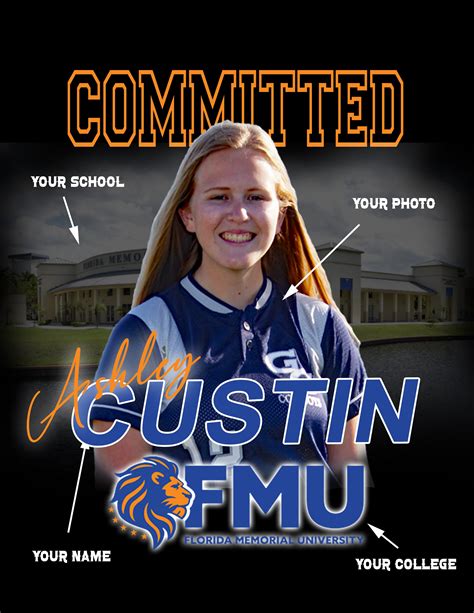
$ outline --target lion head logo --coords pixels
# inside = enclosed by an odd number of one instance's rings
[[[131,466],[122,473],[117,473],[118,478],[111,503],[116,503],[117,513],[123,521],[135,527],[148,533],[151,539],[153,549],[160,547],[166,540],[170,540],[176,532],[176,518],[185,519],[194,498],[194,493],[185,487],[183,481],[178,478],[178,466],[167,459],[155,456],[150,456]],[[137,532],[133,529],[132,534]]]

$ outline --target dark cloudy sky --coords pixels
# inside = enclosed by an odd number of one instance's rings
[[[430,259],[440,259],[470,269],[467,251],[472,236],[468,196],[470,176],[467,155],[457,146],[403,144],[395,149],[307,149],[299,153],[279,149],[299,198],[299,205],[315,245],[339,240],[359,222],[362,226],[349,240],[348,245],[364,251],[362,262],[363,269],[410,273],[410,265]],[[77,262],[103,252],[145,247],[153,217],[171,184],[185,149],[169,149],[164,146],[155,150],[73,150],[69,147],[61,148],[42,145],[2,145],[2,159],[7,178],[1,191],[4,217],[2,245],[4,254],[32,251]],[[34,189],[30,177],[34,175],[119,175],[125,184],[124,189]],[[373,196],[433,197],[437,201],[435,210],[385,211],[355,211],[352,197]],[[68,221],[62,200],[63,195],[67,196],[72,215],[80,229],[81,245],[77,245],[68,230]]]

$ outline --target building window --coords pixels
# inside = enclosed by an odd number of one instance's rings
[[[107,305],[107,322],[109,323],[113,323],[115,319],[115,314],[114,312],[115,310],[113,305]]]
[[[124,288],[123,291],[123,295],[126,296],[130,296],[131,294],[131,288]]]
[[[352,291],[352,278],[340,278],[340,290],[351,291]]]
[[[90,299],[92,296],[92,290],[89,290],[88,295]]]
[[[82,293],[82,297],[84,300],[85,296],[85,291],[83,291]]]
[[[113,289],[111,288],[107,290],[107,296],[112,296],[113,294]]]

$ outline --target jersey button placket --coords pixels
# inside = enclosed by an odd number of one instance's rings
[[[242,332],[241,330],[242,338],[242,342],[244,350],[244,355],[252,348],[254,335],[252,332],[251,324],[245,319],[242,323]]]

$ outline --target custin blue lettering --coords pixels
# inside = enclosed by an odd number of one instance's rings
[[[337,379],[334,391],[332,407],[331,408],[327,436],[327,443],[341,444],[343,439],[352,390],[353,384],[353,379]]]
[[[79,417],[84,427],[80,427],[75,418],[75,411],[72,412],[72,426],[73,432],[78,440],[87,445],[95,447],[105,447],[113,445],[122,439],[131,427],[129,423],[124,422],[120,420],[114,420],[109,430],[99,433],[91,429],[89,421],[89,415],[97,393],[97,388],[94,382],[81,395],[78,399],[78,407]],[[104,395],[110,395],[114,397],[118,406],[122,406],[135,401],[135,396],[133,390],[130,386],[123,387],[117,386],[114,392],[104,392]]]
[[[345,506],[341,511],[334,511],[327,508],[325,498],[325,475],[327,470],[324,465],[310,465],[303,467],[296,465],[282,465],[268,482],[264,483],[253,466],[243,464],[227,467],[232,475],[232,500],[233,528],[247,529],[252,526],[252,514],[256,504],[264,514],[268,514],[275,505],[279,505],[279,523],[281,528],[292,529],[300,527],[300,470],[306,470],[306,507],[309,519],[317,526],[324,529],[344,529],[354,525],[359,521],[365,511],[365,482],[363,465],[350,465],[346,467]],[[204,507],[209,504],[221,506],[223,502],[223,489],[216,489],[216,481],[226,481],[226,466],[215,465],[186,465],[185,470],[185,479],[187,484],[196,493],[190,514],[185,523],[186,528],[202,529],[205,522]],[[212,489],[203,488],[206,481],[212,481]]]
[[[326,441],[331,444],[340,444],[343,440],[350,403],[356,400],[361,403],[356,443],[370,443],[375,415],[377,411],[393,443],[408,443],[410,439],[420,382],[420,378],[404,378],[398,413],[381,379],[368,378],[360,398],[352,398],[352,379],[338,379],[335,386]],[[229,395],[239,393],[245,396],[248,401],[264,401],[264,390],[259,383],[250,379],[240,378],[226,380],[216,388],[212,400],[215,412],[244,424],[239,430],[227,430],[220,419],[208,421],[205,426],[210,439],[221,446],[245,445],[258,435],[262,426],[262,416],[258,409],[248,404],[231,399]],[[148,381],[144,402],[141,427],[142,437],[153,446],[170,447],[182,444],[193,435],[197,422],[203,388],[204,380],[188,380],[185,387],[179,424],[174,431],[163,431],[159,426],[159,417],[162,405],[165,380]],[[304,420],[308,393],[327,393],[329,379],[278,379],[274,382],[273,393],[291,395],[283,438],[284,445],[299,445]],[[89,426],[89,415],[94,402],[96,387],[93,383],[81,396],[78,403],[79,413],[84,428],[79,428],[73,416],[73,432],[80,441],[94,447],[110,446],[120,441],[131,426],[117,418],[107,432],[95,433]],[[135,400],[132,388],[117,386],[114,392],[103,392],[114,396],[117,409]],[[127,411],[138,415],[140,408],[134,405],[132,409],[124,408],[124,416]],[[113,410],[113,404],[106,407]]]
[[[203,384],[203,380],[189,380],[186,382],[182,407],[179,423],[175,430],[166,432],[161,430],[159,426],[159,415],[162,403],[165,380],[153,380],[148,382],[145,396],[141,429],[142,436],[149,443],[154,446],[166,447],[179,445],[186,441],[193,433],[196,425],[202,392]]]
[[[356,443],[367,443],[371,440],[375,411],[377,410],[393,443],[408,443],[410,440],[412,427],[419,388],[420,378],[404,378],[398,414],[381,378],[375,378],[366,380],[356,438]]]
[[[306,407],[306,397],[308,392],[326,392],[329,384],[329,379],[283,378],[274,380],[273,393],[279,393],[286,392],[291,394],[291,399],[288,411],[284,434],[283,443],[296,445],[300,443],[302,429]]]
[[[234,419],[243,422],[244,426],[239,430],[229,431],[224,428],[222,420],[213,420],[206,423],[206,431],[210,439],[221,446],[242,445],[247,444],[257,436],[262,426],[262,417],[260,412],[254,407],[245,403],[235,401],[229,398],[229,394],[238,393],[244,394],[249,401],[259,401],[264,400],[265,395],[263,387],[257,381],[246,379],[237,378],[223,382],[215,389],[212,399],[212,404],[217,413]]]

